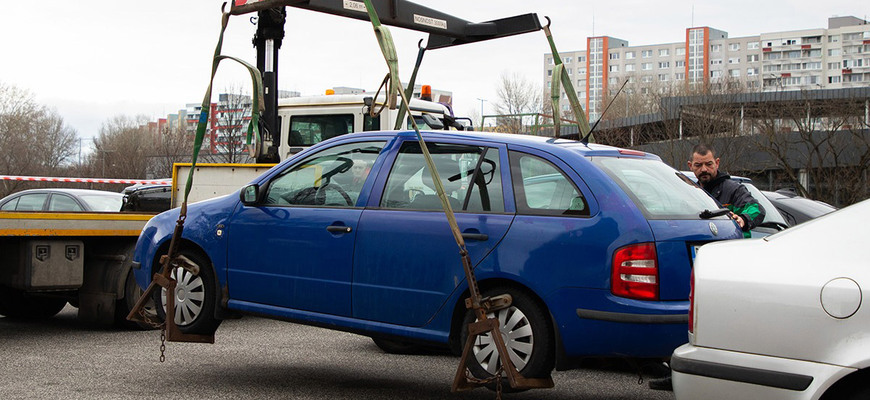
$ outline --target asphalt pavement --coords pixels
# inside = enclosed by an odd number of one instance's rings
[[[393,355],[384,353],[367,337],[278,321],[250,317],[225,321],[217,331],[215,344],[166,343],[165,362],[159,362],[160,331],[131,331],[98,328],[78,322],[75,317],[76,309],[68,306],[57,317],[41,321],[18,321],[0,317],[0,396],[4,399],[191,399],[412,399],[495,399],[495,393],[483,388],[456,394],[449,392],[459,359],[449,355]],[[671,392],[651,391],[645,384],[639,385],[637,374],[620,362],[595,362],[593,367],[570,371],[554,372],[555,388],[503,395],[506,399],[674,399]]]

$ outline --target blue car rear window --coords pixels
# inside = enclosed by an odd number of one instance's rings
[[[714,210],[719,208],[713,199],[682,174],[658,160],[630,158],[606,157],[591,157],[590,160],[597,165],[617,183],[643,212],[649,219],[699,219],[699,214],[704,210]]]

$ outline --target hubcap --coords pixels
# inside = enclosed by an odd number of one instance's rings
[[[518,308],[513,306],[496,312],[500,327],[500,331],[511,360],[519,372],[522,370],[528,362],[532,354],[534,343],[532,328],[528,319]],[[494,376],[501,365],[498,352],[495,343],[489,333],[478,335],[473,348],[474,355],[481,367]],[[491,312],[488,317],[494,317]]]
[[[177,326],[185,326],[190,324],[197,319],[201,311],[204,300],[204,285],[201,277],[197,276],[182,268],[177,268],[171,272],[171,277],[177,281],[175,296],[175,315],[174,320]],[[161,299],[165,313],[166,307],[166,289],[161,290]]]

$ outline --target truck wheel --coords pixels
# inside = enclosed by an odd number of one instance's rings
[[[211,264],[202,256],[195,252],[188,250],[183,250],[179,252],[199,267],[199,275],[195,275],[180,267],[171,272],[171,277],[178,281],[175,292],[175,322],[181,332],[195,334],[210,335],[214,333],[221,321],[215,318],[215,311],[216,291],[214,274]],[[165,320],[166,316],[165,308],[167,292],[163,289],[155,292],[156,310],[160,319]]]
[[[523,376],[529,378],[548,378],[555,364],[555,341],[547,310],[525,292],[508,287],[506,288],[496,288],[482,291],[482,297],[509,294],[512,298],[512,305],[506,309],[499,310],[488,315],[497,317],[500,323],[500,330],[512,362]],[[478,379],[491,379],[501,367],[500,356],[489,333],[488,333],[477,336],[468,361],[468,369]],[[468,339],[468,324],[477,320],[473,310],[467,310],[462,326],[461,337],[463,349]],[[502,377],[502,387],[506,390],[511,390],[506,377]],[[486,386],[491,389],[496,389],[495,381]]]
[[[48,297],[28,296],[22,291],[16,289],[0,286],[0,314],[4,315],[11,318],[26,319],[42,319],[52,317],[60,312],[67,304],[66,300]]]
[[[117,302],[115,320],[117,326],[130,329],[140,329],[144,330],[155,329],[151,326],[140,322],[135,322],[125,319],[141,296],[143,292],[136,282],[132,269],[128,274],[125,282],[124,293],[124,297]],[[143,311],[146,315],[156,319],[157,315],[153,298],[147,302]]]

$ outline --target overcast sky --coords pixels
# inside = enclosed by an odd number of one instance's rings
[[[219,30],[221,0],[51,0],[29,1],[4,1],[0,9],[0,81],[30,90],[41,103],[56,108],[70,126],[85,138],[96,136],[103,121],[117,114],[143,114],[155,120],[183,108],[186,103],[200,103],[209,78],[212,55]],[[827,27],[827,17],[852,15],[863,18],[870,13],[870,2],[857,0],[777,0],[759,1],[617,0],[601,2],[571,0],[418,0],[414,2],[474,22],[536,12],[543,23],[546,15],[552,19],[552,31],[559,51],[585,50],[587,36],[605,35],[627,40],[630,46],[684,41],[687,26],[707,26],[728,32],[731,38],[770,32]],[[352,86],[374,91],[387,71],[369,23],[288,7],[286,33],[279,61],[279,89],[317,95],[334,86]],[[454,92],[454,110],[464,116],[483,107],[490,114],[499,75],[517,73],[542,86],[543,54],[550,51],[542,31],[508,38],[427,52],[416,82]],[[256,63],[251,41],[255,28],[246,16],[231,17],[223,52]],[[416,56],[418,40],[426,37],[421,33],[392,27],[403,81],[409,78]],[[240,67],[224,62],[215,91],[248,82]]]

